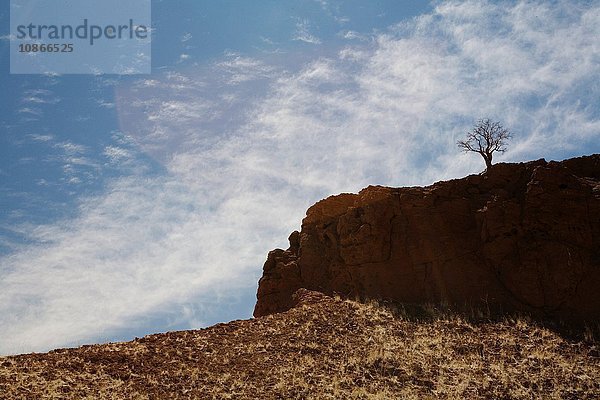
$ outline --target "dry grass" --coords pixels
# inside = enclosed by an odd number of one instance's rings
[[[327,298],[317,303],[299,307],[284,313],[263,318],[217,325],[203,330],[178,332],[150,336],[127,343],[87,346],[47,353],[0,358],[0,398],[13,399],[63,398],[84,399],[162,399],[166,398],[233,399],[387,399],[490,398],[505,399],[558,398],[571,399],[600,398],[600,363],[598,347],[594,343],[569,341],[552,332],[522,320],[474,324],[457,317],[414,321],[399,316],[380,306]]]

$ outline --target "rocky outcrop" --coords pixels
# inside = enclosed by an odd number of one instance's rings
[[[412,304],[437,303],[468,310],[484,307],[494,313],[519,311],[542,317],[558,318],[564,321],[600,321],[600,154],[557,162],[536,161],[518,164],[498,164],[486,173],[438,183],[428,187],[395,188],[371,186],[356,194],[343,194],[320,201],[308,210],[300,231],[290,235],[290,249],[269,252],[259,284],[254,316],[261,316],[287,310],[294,306],[293,294],[300,288],[351,298],[372,298]]]

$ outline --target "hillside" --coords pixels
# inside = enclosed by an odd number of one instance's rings
[[[219,324],[202,330],[156,334],[129,342],[97,345],[0,358],[0,399],[168,399],[368,399],[409,398],[529,399],[533,398],[600,399],[600,183],[600,154],[557,162],[541,160],[518,164],[499,164],[486,173],[423,187],[403,188],[369,187],[356,194],[342,194],[322,200],[308,210],[300,232],[292,232],[288,250],[276,249],[269,253],[258,288],[254,319]]]
[[[298,306],[286,312],[256,319],[220,324],[206,329],[153,335],[130,342],[90,346],[47,353],[0,358],[0,399],[68,398],[77,399],[163,399],[167,398],[228,399],[290,399],[487,398],[529,399],[542,397],[572,399],[591,399],[600,397],[600,360],[598,347],[592,344],[570,342],[553,332],[521,319],[474,323],[458,317],[430,318],[418,321],[376,305],[330,298],[313,292],[301,291],[296,300]]]

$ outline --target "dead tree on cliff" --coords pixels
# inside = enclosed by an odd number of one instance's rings
[[[457,145],[466,152],[475,152],[480,154],[484,158],[488,171],[492,166],[493,152],[505,153],[508,140],[512,138],[512,133],[498,122],[493,122],[488,119],[480,119],[471,131],[467,132],[466,140],[458,140]]]

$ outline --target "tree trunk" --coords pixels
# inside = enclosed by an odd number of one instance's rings
[[[486,156],[484,156],[484,158],[486,165],[486,169],[489,171],[492,167],[492,156],[490,155]]]

